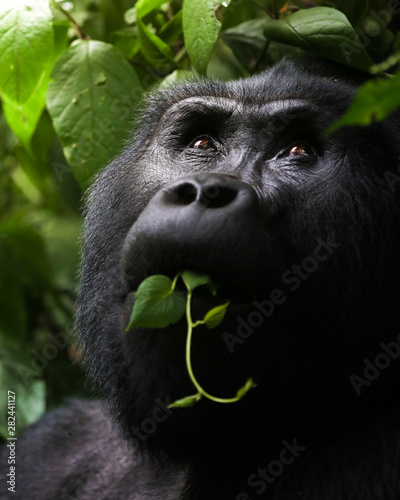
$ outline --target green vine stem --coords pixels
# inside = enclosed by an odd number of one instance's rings
[[[191,305],[192,291],[188,290],[187,300],[186,305],[186,315],[188,326],[187,338],[186,347],[186,362],[189,375],[194,385],[198,391],[200,396],[203,396],[215,402],[220,403],[232,403],[236,402],[242,398],[238,395],[232,398],[221,398],[213,396],[204,390],[197,380],[193,372],[191,361],[191,343],[192,339],[193,329],[197,326],[205,323],[200,320],[194,323],[193,322],[191,314]]]

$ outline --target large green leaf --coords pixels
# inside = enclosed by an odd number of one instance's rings
[[[380,121],[386,118],[386,116],[400,107],[400,71],[393,78],[386,80],[381,79],[369,81],[360,87],[355,99],[352,103],[347,111],[331,128],[331,132],[341,127],[341,126],[358,124],[363,125],[368,125],[374,120]]]
[[[307,51],[312,52],[343,64],[362,70],[368,70],[373,63],[351,25],[344,14],[334,9],[326,7],[318,7],[310,9],[301,10],[283,19],[268,21],[264,30],[265,37],[270,40],[298,47]]]
[[[10,127],[20,140],[26,149],[30,149],[30,140],[35,130],[46,104],[46,96],[52,69],[56,60],[65,48],[67,43],[68,24],[63,23],[54,24],[54,44],[51,59],[48,63],[38,86],[35,91],[24,103],[20,104],[9,99],[3,95],[3,110],[8,123]]]
[[[135,302],[128,326],[126,331],[136,327],[162,328],[179,321],[185,313],[185,298],[180,292],[174,292],[174,286],[171,280],[167,276],[161,275],[154,275],[144,280],[140,285],[136,293]]]
[[[183,29],[186,47],[193,67],[202,75],[206,74],[208,64],[221,28],[221,23],[215,15],[216,9],[222,2],[219,0],[184,0],[183,7]],[[225,7],[229,5],[230,1],[223,1]]]
[[[48,93],[47,104],[56,131],[63,145],[65,155],[82,187],[86,187],[92,175],[109,162],[121,148],[130,128],[134,106],[140,97],[142,88],[136,73],[119,51],[109,44],[97,41],[80,41],[64,52],[58,61],[52,73],[53,80],[50,84]]]
[[[47,65],[51,59],[53,47],[53,36],[52,15],[48,0],[16,0],[10,1],[0,0],[0,93],[10,100],[20,104],[28,100],[39,84]]]

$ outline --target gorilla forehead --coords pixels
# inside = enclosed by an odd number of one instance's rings
[[[188,100],[198,97],[207,102],[209,106],[221,106],[236,109],[241,105],[249,108],[260,107],[279,101],[286,101],[286,105],[290,107],[291,101],[302,101],[323,107],[326,113],[327,108],[332,108],[332,112],[339,113],[346,108],[354,94],[354,83],[360,83],[362,76],[357,72],[348,72],[344,75],[339,67],[326,62],[322,70],[320,63],[316,66],[311,58],[309,64],[305,65],[292,61],[284,61],[262,73],[249,78],[230,82],[225,82],[204,80],[193,82],[175,87],[173,92],[167,89],[152,94],[147,102],[148,108],[144,118],[147,124],[151,122],[156,123],[163,114],[177,103]],[[340,94],[340,101],[336,98]]]

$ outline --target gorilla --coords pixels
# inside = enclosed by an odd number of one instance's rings
[[[331,133],[329,128],[348,107],[365,75],[323,60],[307,59],[285,60],[261,74],[234,82],[200,80],[157,91],[147,98],[130,144],[96,179],[88,197],[77,323],[86,369],[104,404],[73,399],[67,407],[55,410],[25,432],[16,443],[16,494],[7,492],[4,471],[0,497],[28,500],[143,500],[148,499],[193,500],[337,500],[400,499],[400,400],[399,396],[400,318],[400,200],[397,188],[400,147],[399,117],[394,113],[384,121],[365,127],[346,127]],[[257,385],[235,404],[220,404],[204,398],[190,408],[169,407],[172,402],[196,392],[185,365],[186,320],[163,328],[136,328],[126,331],[138,285],[147,277],[160,273],[172,278],[184,269],[208,275],[221,284],[215,297],[204,287],[194,290],[192,306],[193,319],[201,319],[210,308],[231,300],[224,321],[214,330],[201,326],[195,329],[191,350],[193,370],[203,388],[217,397],[230,398],[251,377]],[[7,472],[6,453],[3,449],[2,468]]]

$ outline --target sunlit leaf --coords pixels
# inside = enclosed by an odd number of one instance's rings
[[[9,100],[20,104],[26,102],[38,86],[40,82],[53,53],[53,36],[52,15],[48,0],[18,0],[8,1],[2,0],[0,4],[0,93]]]

